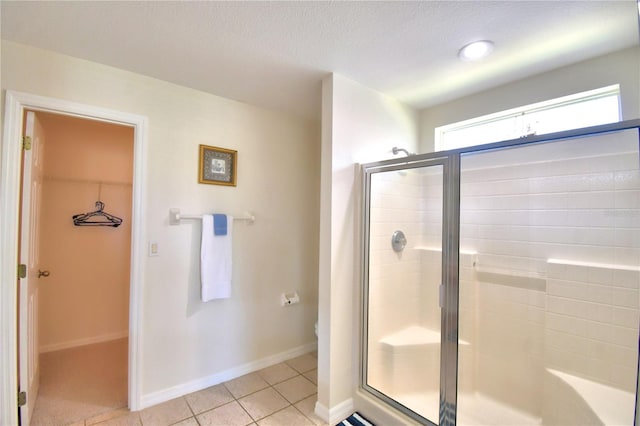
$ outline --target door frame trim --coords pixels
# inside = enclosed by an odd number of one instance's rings
[[[146,160],[148,132],[148,117],[79,103],[8,90],[6,94],[0,165],[0,257],[0,345],[3,349],[0,353],[0,424],[18,424],[18,411],[16,401],[18,386],[17,374],[18,368],[18,313],[17,300],[18,280],[16,274],[18,259],[18,249],[21,172],[21,136],[25,109],[50,112],[134,127],[134,143],[131,250],[129,321],[128,405],[131,411],[141,409],[142,345],[142,286],[144,282],[144,261],[145,253],[143,239],[145,234],[143,192],[144,177],[146,172]]]

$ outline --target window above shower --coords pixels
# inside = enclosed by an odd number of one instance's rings
[[[621,120],[620,95],[620,86],[618,84],[609,86],[495,113],[435,128],[435,151],[441,151],[519,138],[617,122]]]

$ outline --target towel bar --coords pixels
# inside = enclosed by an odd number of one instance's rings
[[[192,219],[201,220],[203,215],[193,215],[181,214],[180,209],[174,208],[169,209],[169,225],[178,225],[182,219]],[[252,213],[247,213],[243,216],[233,217],[234,220],[242,221],[246,221],[251,224],[255,223],[255,217]]]

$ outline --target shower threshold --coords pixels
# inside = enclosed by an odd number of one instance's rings
[[[458,400],[457,425],[502,425],[506,426],[519,425],[542,425],[542,419],[516,409],[489,397],[481,393],[467,393],[458,396]],[[401,404],[407,407],[411,407],[422,416],[429,419],[439,419],[439,412],[426,412],[434,410],[421,410],[415,408],[423,406],[425,400],[431,401],[438,398],[438,392],[415,392],[413,393],[405,393],[398,396],[396,400]],[[459,407],[463,407],[462,411]]]

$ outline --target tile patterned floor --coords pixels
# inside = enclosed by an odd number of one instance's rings
[[[315,407],[317,387],[317,354],[309,353],[218,385],[136,412],[120,409],[73,424],[72,426],[132,426],[136,425],[147,426],[211,426],[215,425],[236,426],[253,425],[268,426],[302,425],[318,426],[326,424],[313,413]]]

